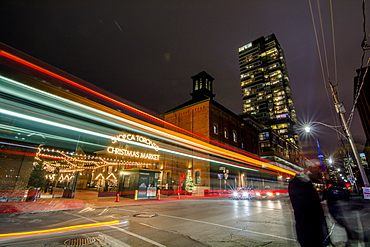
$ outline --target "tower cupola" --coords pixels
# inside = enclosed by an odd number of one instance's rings
[[[195,98],[204,98],[206,97],[212,99],[216,95],[214,94],[213,93],[213,85],[212,85],[214,78],[210,76],[207,72],[203,71],[199,73],[198,74],[191,77],[193,81],[193,92],[190,94],[193,96],[193,100]]]

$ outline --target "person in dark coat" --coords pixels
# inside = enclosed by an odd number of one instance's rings
[[[302,247],[318,247],[328,245],[325,243],[328,231],[323,210],[319,196],[308,175],[313,174],[308,171],[304,173],[296,176],[290,181],[288,190],[294,213],[296,224],[296,232],[298,241]]]

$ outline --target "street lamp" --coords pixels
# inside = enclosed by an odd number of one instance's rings
[[[353,139],[351,134],[348,128],[348,126],[344,126],[344,129],[347,135],[345,135],[337,129],[335,128],[342,128],[342,126],[332,126],[325,123],[319,122],[310,122],[310,124],[317,124],[322,125],[328,127],[332,129],[349,141],[350,145],[359,169],[364,183],[365,187],[369,187],[369,183],[365,172],[362,166],[361,159],[358,152],[357,148],[355,147]],[[305,130],[306,132],[310,132],[311,128],[308,124],[306,127],[305,125]]]
[[[309,122],[304,128],[304,129],[306,133],[310,133],[312,128],[311,125],[315,124],[322,125],[326,127],[328,127],[335,131],[343,137],[348,140],[348,137],[338,130],[337,128],[342,128],[342,126],[335,126],[329,125],[325,123],[319,122],[313,121],[315,122]]]

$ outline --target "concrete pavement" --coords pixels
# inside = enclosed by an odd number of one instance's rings
[[[331,238],[332,242],[335,243],[335,246],[370,246],[370,201],[363,199],[363,195],[351,194],[350,199],[348,200],[339,200],[334,202],[333,204],[329,205],[325,201],[323,205],[327,218],[328,228],[333,230]],[[341,245],[341,243],[346,243],[346,245]]]
[[[49,194],[45,194],[33,202],[6,202],[0,203],[0,213],[24,213],[45,212],[65,210],[81,209],[86,207],[99,208],[105,208],[118,207],[127,204],[133,205],[136,204],[140,205],[150,203],[159,203],[171,200],[206,198],[211,200],[216,198],[214,197],[210,198],[202,196],[182,196],[179,198],[176,196],[166,196],[162,195],[160,199],[140,200],[135,200],[123,197],[119,197],[117,202],[117,197],[98,197],[96,191],[81,191],[76,193],[75,198],[71,198],[53,197]],[[339,216],[330,214],[326,201],[323,202],[324,210],[327,216],[328,229],[333,231],[330,237],[332,242],[336,246],[370,246],[370,204],[369,200],[364,200],[362,196],[352,195],[350,200],[339,201],[336,206],[340,212]],[[352,240],[350,235],[355,236]]]

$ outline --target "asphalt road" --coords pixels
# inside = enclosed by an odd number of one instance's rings
[[[64,246],[68,244],[76,246],[114,246],[224,246],[299,246],[295,239],[294,219],[290,203],[288,198],[272,200],[261,200],[247,201],[221,198],[222,199],[208,199],[161,201],[155,201],[141,205],[126,205],[118,207],[104,208],[95,208],[87,207],[81,210],[64,211],[43,213],[25,214],[5,214],[0,216],[0,230],[1,234],[50,229],[60,229],[55,232],[46,233],[42,232],[18,236],[10,236],[0,237],[0,246]],[[118,224],[90,227],[84,226],[88,224],[113,221],[118,220]],[[71,230],[62,227],[72,226],[85,225],[80,228]]]

